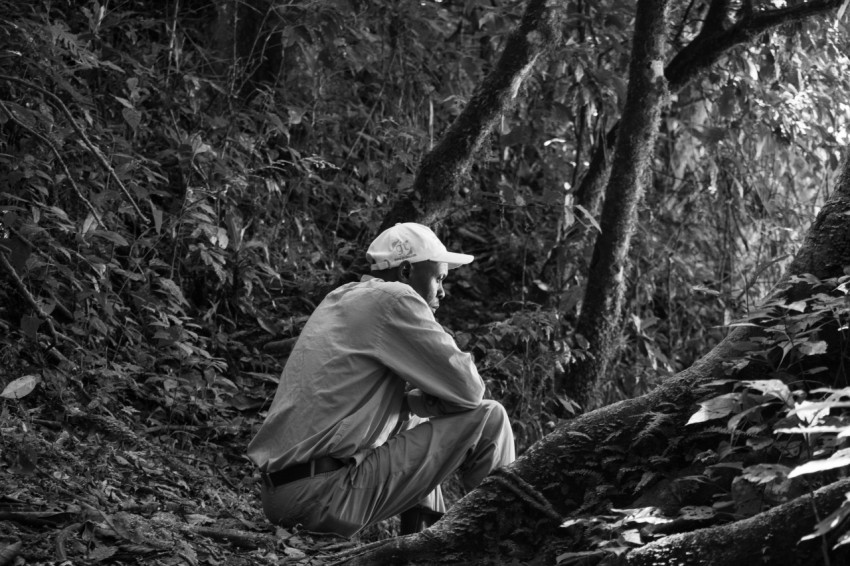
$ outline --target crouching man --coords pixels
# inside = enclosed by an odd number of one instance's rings
[[[462,352],[433,316],[445,295],[442,284],[450,269],[472,262],[473,256],[448,251],[429,227],[409,222],[387,229],[374,240],[367,252],[372,274],[330,292],[310,317],[286,363],[269,414],[248,448],[248,455],[263,473],[262,500],[265,515],[274,523],[289,527],[299,524],[307,530],[350,536],[369,525],[401,513],[403,535],[430,525],[446,510],[439,484],[457,469],[466,490],[476,487],[490,471],[515,460],[513,434],[504,408],[495,401],[483,400],[484,386],[470,354]]]

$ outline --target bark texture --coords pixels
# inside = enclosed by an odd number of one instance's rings
[[[824,564],[826,553],[833,564],[847,564],[848,553],[846,549],[824,553],[823,540],[817,539],[799,542],[802,537],[812,532],[814,524],[821,518],[828,515],[845,500],[845,495],[850,489],[850,479],[844,479],[816,491],[810,496],[804,496],[748,519],[720,526],[667,537],[660,541],[648,544],[628,554],[622,562],[622,566],[675,566],[679,565],[734,566],[745,564],[769,564],[773,566],[802,566]],[[830,549],[836,542],[833,535],[826,543]]]
[[[641,478],[661,461],[672,437],[682,434],[698,399],[706,393],[705,383],[722,376],[722,362],[738,353],[733,344],[746,339],[751,329],[739,326],[693,366],[674,376],[648,394],[595,410],[567,422],[530,448],[514,464],[489,476],[482,485],[457,503],[442,520],[428,531],[371,546],[346,557],[350,564],[367,565],[384,564],[497,563],[515,558],[529,559],[567,516],[636,501],[649,490]],[[785,277],[808,272],[821,279],[842,275],[842,266],[850,263],[850,167],[846,160],[836,190],[813,224]],[[796,531],[783,531],[781,523],[789,516],[799,517],[804,531],[814,526],[801,515],[804,505],[811,505],[808,494],[786,505],[726,528],[667,537],[646,551],[646,559],[633,550],[635,564],[655,563],[664,547],[673,553],[693,543],[696,549],[721,543],[728,554],[716,555],[719,564],[749,564],[747,557],[731,554],[735,547],[750,553],[755,544],[764,544],[765,529],[780,536],[796,536]],[[658,563],[701,564],[700,559],[671,553],[672,559]],[[833,495],[814,496],[823,502],[823,513],[832,511]]]
[[[518,28],[508,37],[504,50],[493,70],[478,86],[467,105],[438,143],[423,159],[411,191],[396,202],[385,218],[381,230],[400,222],[415,221],[429,225],[437,223],[448,214],[459,183],[469,167],[476,152],[487,138],[500,116],[512,107],[520,88],[537,60],[561,40],[559,19],[564,10],[561,3],[548,0],[529,0]]]
[[[590,344],[589,356],[574,363],[568,370],[569,378],[565,385],[567,395],[583,407],[587,406],[598,377],[604,374],[614,351],[620,323],[629,247],[636,227],[638,206],[649,177],[649,169],[659,128],[661,112],[667,103],[667,87],[663,72],[667,25],[667,2],[647,1],[638,3],[629,75],[628,91],[613,157],[614,163],[608,183],[607,194],[600,222],[601,232],[597,238],[580,315],[576,329]]]

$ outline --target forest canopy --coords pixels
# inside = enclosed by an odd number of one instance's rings
[[[847,249],[844,229],[850,87],[847,1],[573,2],[318,0],[0,1],[0,432],[0,473],[9,487],[0,493],[0,551],[23,540],[26,560],[89,559],[100,548],[110,561],[175,556],[110,520],[154,520],[145,507],[198,506],[216,527],[240,532],[252,555],[197,548],[183,529],[176,547],[186,556],[273,563],[280,557],[323,564],[324,556],[306,534],[274,532],[257,507],[254,471],[243,457],[245,444],[264,416],[282,365],[305,320],[329,289],[362,273],[365,247],[384,225],[397,219],[427,221],[449,247],[476,255],[474,264],[452,272],[440,318],[462,349],[473,353],[490,395],[508,408],[521,453],[551,450],[554,477],[534,477],[522,464],[458,507],[437,536],[446,549],[471,534],[455,527],[467,516],[500,516],[506,542],[541,524],[539,549],[506,543],[474,552],[525,561],[632,560],[669,535],[775,516],[818,487],[825,512],[801,528],[827,549],[842,545],[846,464]],[[602,434],[606,415],[628,422],[629,438]],[[133,489],[131,481],[162,485],[163,469],[182,478],[166,489]],[[385,523],[365,537],[386,541],[396,527]],[[562,441],[586,437],[601,440],[595,450]],[[677,384],[688,384],[689,395],[668,394]]]

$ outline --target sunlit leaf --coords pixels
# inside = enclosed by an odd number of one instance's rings
[[[757,484],[768,483],[776,479],[783,479],[788,477],[790,471],[789,467],[779,464],[763,463],[765,464],[757,464],[743,469],[741,476],[745,479]]]
[[[742,382],[745,386],[757,390],[766,395],[772,396],[790,405],[793,405],[793,396],[787,385],[779,379],[771,379],[767,380],[750,380]]]
[[[796,301],[789,304],[783,305],[786,309],[800,312],[804,312],[806,308],[806,301]]]
[[[801,401],[795,405],[794,409],[789,412],[789,415],[795,415],[801,420],[807,423],[812,424],[824,417],[829,415],[829,409],[842,406],[842,403],[824,403],[805,401]],[[850,406],[848,402],[845,406]]]
[[[686,424],[694,424],[723,417],[742,409],[741,399],[742,393],[735,392],[721,395],[699,403],[700,409],[690,418]]]
[[[801,538],[801,542],[819,537],[828,533],[842,523],[847,516],[850,515],[850,499],[845,495],[845,500],[839,508],[816,524],[815,531]],[[840,544],[845,544],[846,542]]]
[[[841,426],[819,425],[814,426],[789,428],[778,428],[773,432],[785,434],[801,434],[830,433],[834,433],[840,436],[846,436],[848,431],[850,431],[850,426]]]
[[[822,341],[808,342],[804,342],[799,345],[799,351],[805,356],[813,355],[818,354],[825,354],[827,351],[827,342],[820,340]]]
[[[19,399],[24,397],[32,392],[40,381],[40,377],[36,375],[25,375],[14,380],[8,384],[0,394],[0,397],[11,399]]]
[[[787,477],[791,478],[803,475],[838,468],[850,465],[850,449],[846,449],[837,452],[830,457],[826,459],[810,461],[798,466],[791,471]]]

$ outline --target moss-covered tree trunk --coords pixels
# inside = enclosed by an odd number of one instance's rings
[[[535,557],[564,520],[580,512],[588,514],[611,505],[626,507],[647,495],[651,483],[642,481],[646,474],[670,474],[671,456],[662,457],[674,436],[681,436],[698,400],[708,392],[706,384],[724,375],[723,362],[740,354],[735,344],[747,340],[751,327],[738,327],[704,357],[648,394],[592,411],[567,422],[533,446],[512,465],[489,476],[482,485],[457,503],[431,530],[371,546],[350,558],[350,564],[413,564],[507,561],[514,557],[526,560]],[[845,486],[837,486],[814,496],[805,494],[785,506],[727,526],[668,537],[633,553],[635,564],[703,564],[699,554],[705,549],[705,557],[723,555],[722,564],[749,564],[754,545],[765,543],[765,533],[772,533],[783,551],[771,557],[771,565],[806,563],[816,553],[833,552],[816,540],[794,545],[780,537],[796,537],[800,531],[813,527],[801,510],[814,504],[820,518],[830,513],[841,498],[834,495]],[[839,276],[850,262],[850,161],[846,160],[835,191],[814,222],[785,276],[809,273],[821,279]],[[693,560],[677,562],[686,543],[699,553]],[[803,524],[788,531],[788,516],[795,516]],[[584,550],[579,544],[570,550]]]
[[[600,376],[604,374],[615,350],[615,342],[619,332],[629,250],[637,221],[638,205],[649,178],[650,166],[659,129],[661,113],[667,102],[667,88],[664,70],[667,24],[667,2],[638,2],[629,74],[628,90],[613,157],[613,163],[600,222],[601,232],[597,238],[580,316],[575,330],[589,342],[588,355],[579,359],[569,367],[565,390],[569,397],[584,407],[590,402],[592,391]]]

